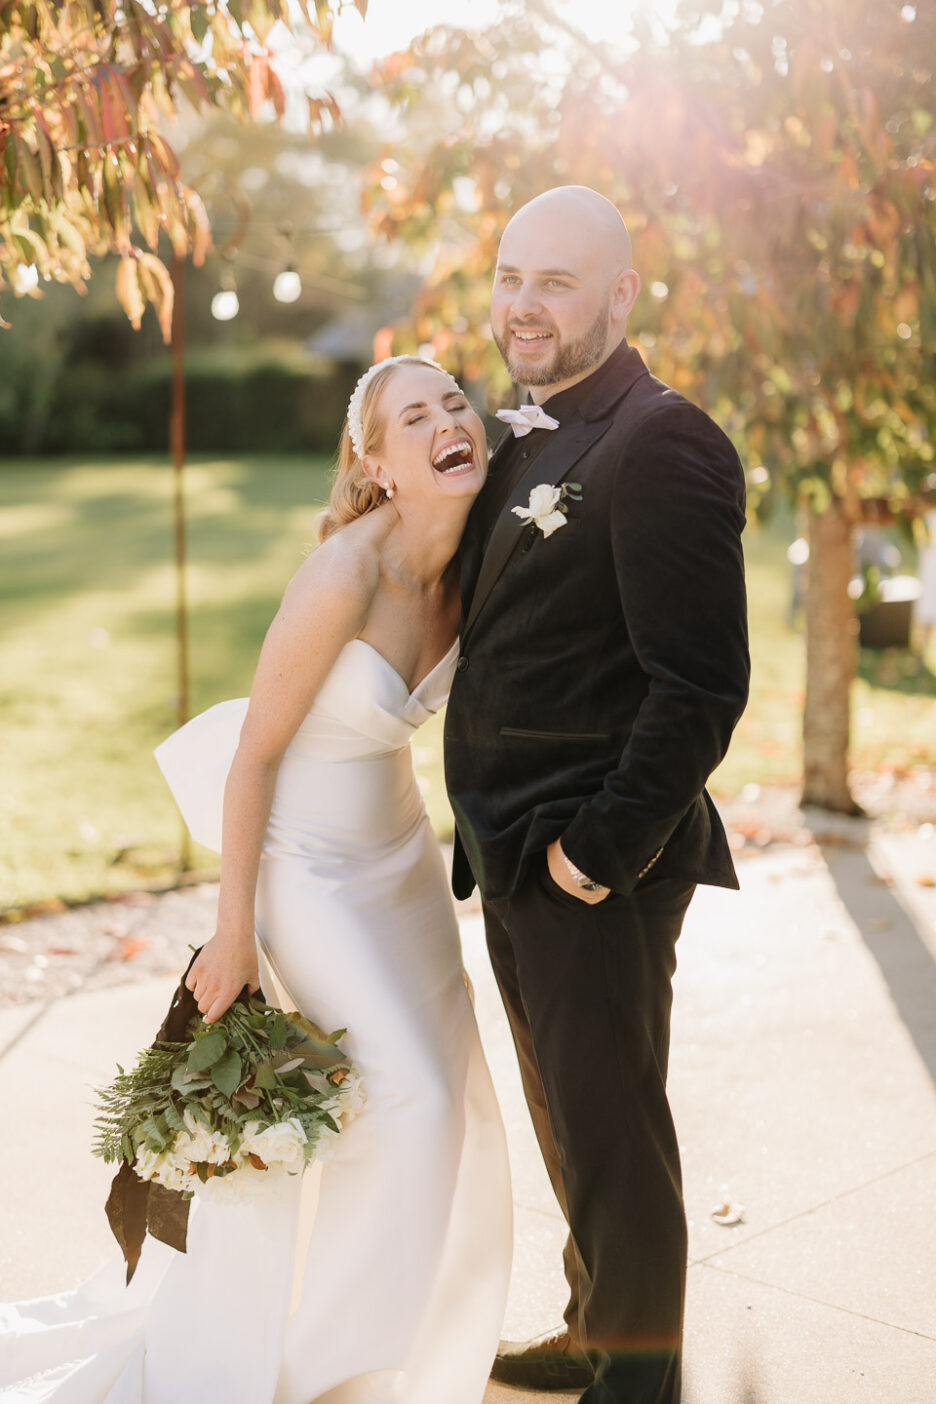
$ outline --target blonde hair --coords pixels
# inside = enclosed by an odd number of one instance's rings
[[[365,473],[362,461],[354,447],[347,417],[341,431],[336,463],[333,472],[333,483],[328,506],[318,519],[317,527],[319,542],[323,541],[349,523],[373,510],[389,499],[384,489]],[[373,371],[364,387],[360,408],[360,419],[364,455],[379,452],[383,439],[385,427],[378,410],[382,389],[400,364],[409,364],[432,367],[448,377],[448,372],[421,357],[414,355],[398,357]]]

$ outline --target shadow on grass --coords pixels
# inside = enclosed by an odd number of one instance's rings
[[[840,896],[883,976],[900,1017],[932,1079],[936,1084],[936,961],[921,934],[913,917],[904,906],[895,890],[880,881],[864,849],[848,849],[820,842],[824,858]]]
[[[152,569],[171,566],[174,554],[170,471],[167,464],[116,462],[5,467],[0,477],[0,505],[8,509],[26,508],[22,529],[13,528],[4,539],[0,589],[8,604],[8,619],[17,629],[38,621],[42,615],[76,595],[93,590],[129,594]],[[294,513],[314,510],[327,498],[328,484],[323,461],[273,458],[195,462],[190,467],[187,495],[189,556],[194,566],[233,569],[276,550],[277,542],[289,533]],[[139,474],[140,491],[128,485],[127,468]],[[121,486],[107,482],[110,472],[122,474]]]

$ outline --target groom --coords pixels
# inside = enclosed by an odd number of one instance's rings
[[[725,752],[746,700],[749,676],[743,560],[744,477],[733,445],[707,415],[650,375],[624,334],[640,286],[625,225],[615,207],[591,189],[571,186],[548,191],[522,208],[507,225],[500,246],[492,299],[492,333],[514,381],[528,388],[531,404],[505,415],[512,428],[494,451],[488,483],[472,513],[463,544],[461,651],[445,724],[446,777],[457,824],[453,884],[457,897],[481,889],[490,954],[511,1025],[532,1119],[554,1189],[570,1226],[564,1262],[571,1292],[565,1327],[523,1345],[502,1347],[494,1377],[538,1388],[584,1387],[583,1404],[678,1404],[687,1241],[678,1149],[665,1089],[676,940],[696,883],[738,887],[723,827],[704,786]]]

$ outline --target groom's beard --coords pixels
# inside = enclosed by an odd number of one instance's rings
[[[607,343],[610,309],[610,295],[589,329],[581,338],[563,343],[551,327],[540,329],[553,331],[557,338],[552,359],[535,369],[511,359],[508,348],[511,328],[507,328],[503,336],[492,335],[513,381],[526,386],[546,386],[560,383],[586,372],[599,363],[604,355]],[[536,323],[522,329],[536,330]]]

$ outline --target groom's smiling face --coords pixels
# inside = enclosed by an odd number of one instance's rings
[[[519,384],[555,393],[590,374],[624,339],[627,315],[639,288],[639,280],[630,268],[629,241],[621,218],[603,197],[579,187],[564,187],[547,193],[521,209],[508,224],[500,244],[491,303],[492,335],[512,377]],[[533,393],[536,401],[547,397]]]

